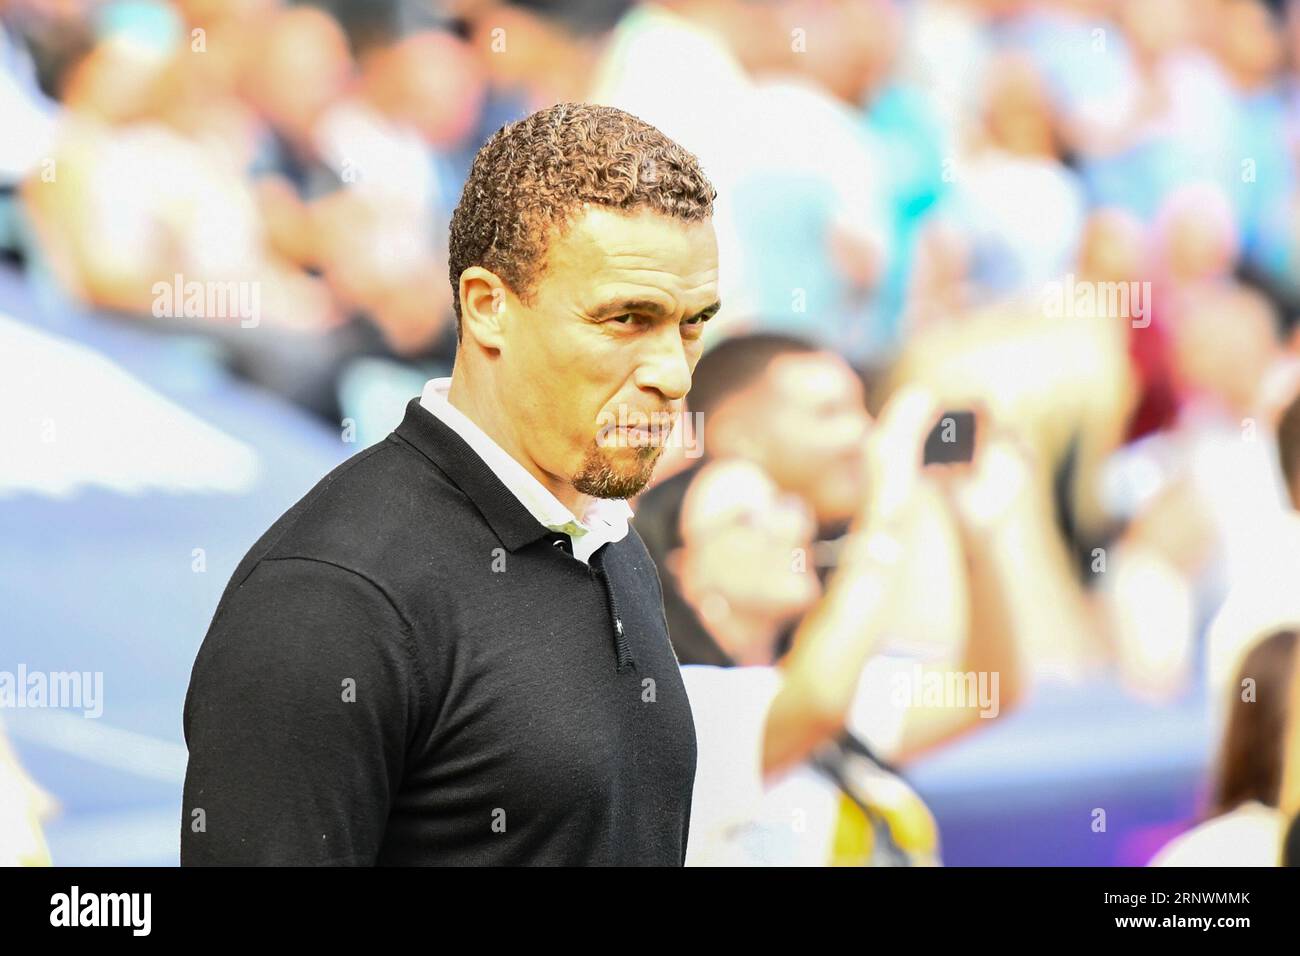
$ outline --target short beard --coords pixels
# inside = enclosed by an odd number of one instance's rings
[[[573,488],[581,494],[604,499],[628,499],[640,493],[650,481],[656,464],[664,449],[663,445],[630,446],[635,453],[635,466],[631,471],[617,468],[611,455],[597,445],[588,452],[581,470],[572,480]]]

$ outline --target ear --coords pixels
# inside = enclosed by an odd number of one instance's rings
[[[480,266],[472,266],[462,272],[459,282],[459,290],[463,335],[469,337],[484,349],[502,352],[506,339],[506,328],[517,303],[503,281],[494,273]]]

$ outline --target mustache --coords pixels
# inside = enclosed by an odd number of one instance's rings
[[[649,411],[621,407],[615,412],[603,412],[598,418],[597,423],[602,431],[618,428],[640,428],[652,430],[660,430],[672,428],[682,413],[681,409],[668,408]]]

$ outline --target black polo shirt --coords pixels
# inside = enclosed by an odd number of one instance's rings
[[[336,468],[264,534],[234,572],[197,657],[185,705],[184,728],[190,755],[184,784],[181,864],[683,864],[697,751],[691,711],[669,639],[657,571],[636,531],[595,551],[588,566],[557,545],[567,537],[544,528],[458,434],[413,400],[395,433]]]

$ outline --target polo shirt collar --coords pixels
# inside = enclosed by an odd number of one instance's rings
[[[627,535],[632,510],[625,500],[595,499],[580,522],[563,503],[471,420],[446,400],[450,377],[430,380],[420,398],[409,401],[405,417],[394,433],[417,449],[442,470],[472,501],[506,548],[512,552],[545,536],[548,531],[562,532],[575,538],[595,535],[601,543],[619,540]]]

